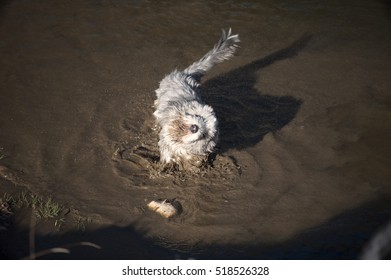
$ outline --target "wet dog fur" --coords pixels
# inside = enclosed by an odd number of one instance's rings
[[[160,160],[163,164],[173,164],[199,166],[203,163],[205,159],[215,148],[219,137],[218,124],[214,111],[212,107],[203,103],[199,95],[200,87],[200,80],[204,74],[216,64],[222,62],[231,58],[238,46],[240,36],[231,34],[231,28],[227,32],[223,30],[221,38],[215,46],[198,61],[195,62],[183,71],[174,70],[161,81],[159,87],[156,91],[155,110],[154,115],[160,128],[159,140]]]

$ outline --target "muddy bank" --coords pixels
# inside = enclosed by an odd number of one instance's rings
[[[3,58],[0,62],[0,146],[1,154],[0,194],[27,191],[51,197],[66,208],[73,209],[92,220],[84,233],[71,226],[57,232],[41,230],[36,234],[39,246],[50,246],[62,239],[74,242],[79,238],[117,249],[100,251],[96,258],[173,258],[177,256],[209,258],[353,258],[371,234],[391,217],[390,200],[391,130],[390,63],[390,11],[387,3],[380,1],[299,1],[293,5],[285,1],[241,1],[223,3],[207,1],[171,1],[166,3],[91,1],[84,2],[41,1],[39,5],[21,1],[8,1],[0,7],[0,52]],[[154,91],[163,77],[175,68],[184,68],[207,52],[219,37],[221,28],[231,27],[241,38],[241,49],[235,58],[216,67],[203,80],[203,99],[214,107],[221,126],[221,141],[213,166],[199,173],[183,172],[161,173],[157,163],[157,133],[154,129],[153,109]],[[183,206],[183,213],[177,218],[166,220],[146,209],[147,202],[160,198],[177,198]],[[29,231],[27,221],[16,224],[10,231],[23,239]],[[11,247],[7,247],[5,255],[18,258],[23,254]],[[121,248],[118,240],[130,247],[137,243],[137,253]],[[8,241],[12,237],[2,231],[2,244],[17,244]],[[94,254],[79,252],[73,258],[94,258]]]

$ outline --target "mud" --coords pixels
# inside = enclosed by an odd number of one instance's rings
[[[37,228],[35,237],[37,250],[83,241],[96,243],[101,249],[81,247],[72,249],[71,255],[52,254],[45,258],[125,259],[130,258],[217,258],[336,259],[357,258],[368,239],[391,218],[391,100],[390,63],[391,35],[390,6],[387,1],[294,1],[179,1],[41,1],[3,1],[0,7],[0,137],[0,194],[27,191],[49,197],[91,221],[82,232],[71,223],[58,230],[47,227]],[[183,69],[208,51],[219,38],[221,28],[229,28],[241,36],[241,49],[233,59],[214,68],[202,81],[202,98],[215,109],[220,124],[221,140],[209,166],[196,170],[163,169],[158,163],[157,132],[152,115],[156,89],[160,80],[175,68]],[[2,258],[23,258],[29,253],[30,215],[21,213],[8,229],[0,232]],[[183,212],[175,218],[166,219],[147,209],[147,204],[153,200],[174,198],[182,204]]]

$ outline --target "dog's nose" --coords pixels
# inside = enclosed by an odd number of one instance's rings
[[[193,124],[193,125],[190,126],[189,130],[193,133],[197,133],[199,129],[199,127],[198,126]]]

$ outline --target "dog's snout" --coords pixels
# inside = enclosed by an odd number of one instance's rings
[[[189,130],[193,133],[197,133],[199,129],[200,128],[196,125],[194,124],[190,126]]]

